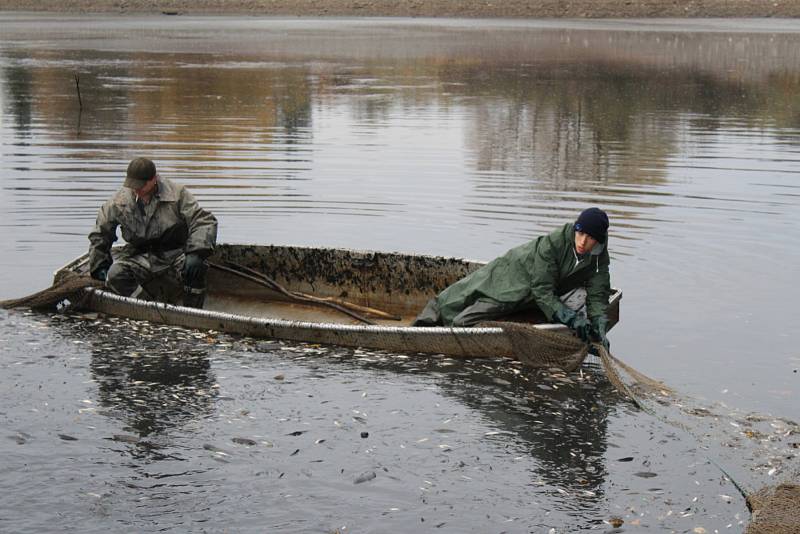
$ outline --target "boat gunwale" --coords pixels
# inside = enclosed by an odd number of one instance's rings
[[[466,327],[438,326],[382,325],[352,324],[329,322],[300,321],[271,317],[261,317],[213,310],[192,308],[183,306],[122,296],[101,288],[85,288],[86,295],[95,295],[108,301],[121,303],[136,309],[156,311],[166,323],[161,312],[168,311],[188,317],[245,323],[260,327],[301,329],[328,332],[375,334],[412,334],[416,336],[440,336],[444,334],[455,335],[460,337],[469,336],[499,335],[504,334],[502,327],[486,327],[476,326]],[[224,243],[225,246],[266,248],[273,247],[290,249],[321,250],[363,255],[380,253],[389,256],[433,258],[443,260],[482,265],[486,262],[462,258],[398,252],[384,252],[343,248],[284,245],[260,245],[237,243]],[[53,278],[57,280],[68,271],[75,271],[88,262],[88,253],[84,253],[56,270]],[[523,323],[538,329],[565,333],[569,330],[565,325],[558,323]],[[612,288],[612,293],[609,298],[609,307],[618,304],[622,297],[622,289]],[[136,318],[126,314],[115,314],[122,317]],[[611,324],[612,329],[617,321]]]
[[[130,305],[142,309],[153,309],[157,311],[174,311],[190,317],[195,316],[199,318],[250,322],[259,326],[285,328],[289,327],[325,331],[376,333],[407,333],[432,335],[451,334],[476,335],[502,334],[504,330],[500,327],[490,327],[404,326],[353,324],[322,322],[298,321],[276,318],[267,318],[189,307],[122,296],[109,291],[98,288],[86,288],[85,291],[105,299]],[[538,329],[547,330],[566,330],[564,325],[553,323],[544,323],[536,324],[526,323]],[[622,293],[619,289],[615,291],[610,303]]]

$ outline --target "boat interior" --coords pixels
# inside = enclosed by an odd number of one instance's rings
[[[341,324],[365,324],[357,317],[362,317],[375,324],[390,326],[408,326],[429,300],[440,291],[484,264],[460,259],[404,254],[286,246],[222,244],[218,246],[214,255],[209,258],[208,287],[205,309],[254,317]],[[164,300],[175,304],[180,302],[180,293],[156,281],[146,286],[148,291]],[[509,316],[506,320],[537,323],[546,322],[540,311],[535,310]],[[570,306],[580,308],[585,297],[583,290],[577,290],[563,297]],[[84,273],[87,268],[86,255],[63,268]],[[620,292],[614,292],[610,316],[612,326],[617,321]]]

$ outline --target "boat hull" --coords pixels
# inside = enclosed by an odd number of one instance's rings
[[[421,327],[324,323],[261,318],[208,310],[200,310],[156,302],[147,302],[114,294],[107,291],[88,289],[90,294],[86,304],[92,310],[111,315],[152,322],[198,329],[220,331],[262,338],[279,339],[411,353],[439,353],[457,357],[513,357],[513,351],[501,328],[479,328]]]
[[[240,245],[221,245],[210,260],[215,263],[236,264],[266,274],[291,291],[300,291],[322,297],[343,298],[360,305],[382,309],[402,317],[400,321],[382,320],[373,325],[359,323],[351,317],[329,310],[321,315],[319,307],[293,305],[282,295],[257,283],[239,278],[223,271],[210,271],[208,309],[199,310],[176,305],[120,296],[101,289],[88,289],[83,305],[92,310],[111,315],[197,329],[212,330],[262,338],[279,339],[408,353],[444,354],[455,357],[515,357],[511,343],[501,327],[410,327],[409,323],[430,297],[483,264],[452,258],[312,248]],[[86,270],[86,259],[82,256],[56,272],[56,280],[68,271],[82,273]],[[611,327],[618,321],[621,292],[615,291],[610,300],[609,313]],[[542,323],[534,325],[538,329],[569,333],[563,325]],[[517,322],[535,322],[542,319],[534,313],[510,318]],[[574,307],[579,307],[582,295],[579,290],[565,298]]]

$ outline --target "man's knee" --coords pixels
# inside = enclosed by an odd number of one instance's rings
[[[137,279],[133,270],[122,262],[114,262],[109,269],[106,281],[106,285],[114,292],[123,296],[130,296],[136,291],[139,286],[139,282]]]
[[[509,307],[505,305],[492,300],[484,299],[480,299],[460,312],[452,321],[452,326],[459,327],[469,327],[481,322],[498,318],[509,313]]]
[[[429,300],[425,307],[416,318],[411,325],[412,326],[430,327],[442,325],[442,317],[436,300],[435,298]]]

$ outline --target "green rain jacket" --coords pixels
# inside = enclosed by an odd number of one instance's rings
[[[204,257],[212,254],[216,243],[217,221],[213,214],[201,208],[192,195],[184,186],[159,176],[157,192],[143,210],[137,205],[135,193],[131,188],[123,187],[101,207],[93,231],[89,234],[90,246],[89,253],[90,273],[102,266],[108,267],[112,264],[111,247],[117,238],[116,229],[121,226],[121,234],[127,244],[113,255],[119,260],[145,254],[153,271],[157,273],[175,263],[182,254],[197,253]]]
[[[583,285],[587,291],[587,311],[590,319],[606,314],[610,293],[609,256],[606,244],[598,243],[588,255],[577,256],[574,246],[574,223],[568,223],[548,234],[514,248],[441,292],[436,299],[443,323],[449,326],[460,312],[480,299],[488,299],[497,303],[509,313],[538,306],[547,318],[552,319],[562,304],[558,296]]]

